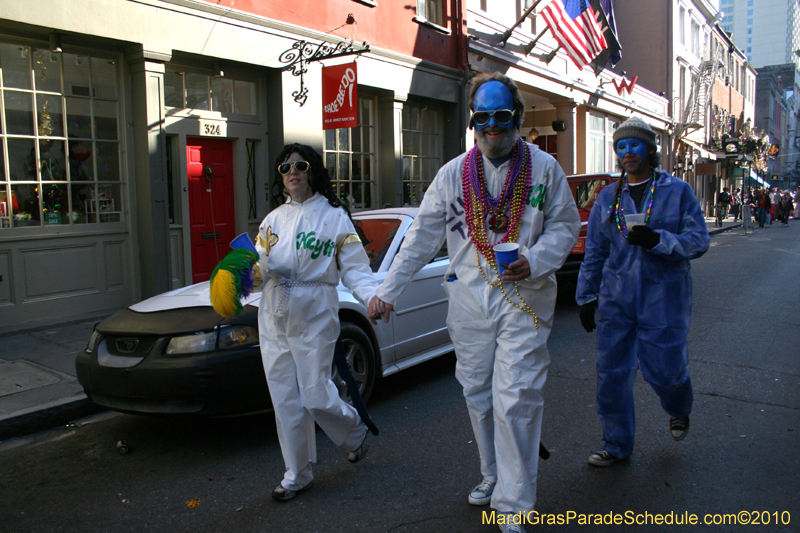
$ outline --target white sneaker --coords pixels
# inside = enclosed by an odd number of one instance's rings
[[[468,498],[469,505],[482,506],[489,504],[497,481],[489,481],[485,479],[475,487],[474,487]]]

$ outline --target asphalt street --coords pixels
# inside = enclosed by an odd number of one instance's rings
[[[467,493],[480,479],[477,454],[460,389],[453,375],[455,357],[451,354],[381,381],[370,403],[371,414],[381,430],[364,462],[354,465],[319,431],[315,486],[286,504],[273,503],[268,495],[282,477],[283,467],[272,415],[210,421],[170,420],[106,413],[77,421],[73,425],[0,444],[0,530],[7,532],[157,531],[162,532],[496,532],[498,527],[482,524],[482,509],[467,505]],[[553,456],[540,464],[537,513],[575,516],[569,524],[528,526],[528,531],[720,531],[800,532],[800,349],[800,294],[797,281],[800,263],[800,222],[786,228],[774,226],[744,236],[741,229],[714,236],[708,254],[692,263],[695,297],[689,349],[695,402],[690,433],[683,442],[671,441],[657,398],[640,376],[636,383],[637,441],[631,461],[604,469],[587,466],[586,458],[601,445],[601,427],[595,413],[594,336],[581,329],[571,287],[561,286],[550,346],[552,362],[547,383],[543,440]],[[641,518],[647,513],[678,517],[729,514],[748,519],[751,525],[579,525],[579,515],[612,516]],[[124,438],[131,452],[121,456],[114,445]]]

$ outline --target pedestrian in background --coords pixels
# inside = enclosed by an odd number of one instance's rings
[[[759,227],[764,228],[767,218],[767,214],[771,206],[771,202],[768,194],[765,188],[761,188],[756,195],[757,216]]]
[[[729,207],[731,203],[731,196],[726,186],[722,191],[717,193],[716,207],[717,211],[715,219],[715,227],[717,226],[721,227],[723,222],[727,217]]]
[[[800,186],[798,186],[794,196],[794,208],[793,219],[800,219]]]
[[[734,217],[734,222],[738,221],[741,218],[742,204],[741,190],[737,187],[732,195],[732,213]]]
[[[613,142],[623,172],[616,185],[603,188],[591,211],[586,242],[586,255],[580,270],[576,294],[582,324],[588,333],[597,328],[597,411],[603,426],[603,448],[589,456],[588,463],[602,468],[629,458],[634,446],[635,424],[633,387],[638,368],[661,400],[662,407],[669,416],[669,433],[674,440],[682,440],[688,433],[693,394],[688,368],[687,338],[692,309],[692,286],[689,261],[703,255],[709,246],[710,238],[698,200],[687,183],[658,168],[660,161],[654,132],[641,118],[633,117],[622,124],[614,133]],[[626,221],[626,214],[645,214],[643,224],[630,227]],[[595,324],[595,309],[599,318]]]
[[[779,189],[777,188],[773,188],[771,194],[769,195],[771,206],[768,213],[769,217],[768,220],[770,225],[775,221],[778,215],[779,206],[781,195]]]
[[[785,191],[782,195],[780,201],[779,207],[780,213],[780,219],[782,223],[782,226],[788,226],[789,216],[792,211],[794,207],[789,191]]]

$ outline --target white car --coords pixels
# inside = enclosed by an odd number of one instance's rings
[[[260,292],[254,292],[243,304],[245,310],[237,317],[223,319],[212,309],[209,298],[209,282],[203,282],[159,295],[130,306],[98,324],[85,350],[79,353],[76,360],[77,376],[87,395],[94,403],[116,411],[140,414],[197,414],[217,416],[265,411],[271,407],[260,354],[257,320]],[[446,327],[447,301],[442,284],[449,262],[445,247],[416,275],[410,287],[398,301],[391,321],[373,326],[368,322],[366,309],[341,283],[338,288],[342,337],[348,362],[365,402],[371,393],[376,380],[453,350]],[[356,213],[353,217],[377,280],[382,281],[417,212],[417,208],[391,208]],[[334,381],[344,397],[348,394],[344,383],[334,371]]]

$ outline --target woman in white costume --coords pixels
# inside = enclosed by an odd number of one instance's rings
[[[277,430],[286,469],[283,479],[271,496],[278,501],[287,501],[313,484],[312,465],[316,460],[315,421],[335,444],[348,450],[348,459],[355,464],[367,454],[367,427],[353,407],[341,399],[330,377],[335,344],[340,332],[336,286],[340,281],[366,304],[378,288],[367,257],[347,210],[334,195],[329,176],[318,153],[307,145],[289,144],[278,156],[275,167],[283,180],[277,183],[276,200],[286,202],[268,214],[260,226],[256,246],[260,258],[254,275],[264,283],[259,313],[260,342],[264,367],[276,418]]]

